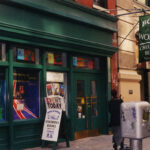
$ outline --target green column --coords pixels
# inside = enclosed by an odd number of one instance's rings
[[[8,57],[9,63],[8,72],[9,70],[8,86],[9,99],[8,100],[9,113],[8,113],[9,115],[9,119],[8,117],[9,121],[9,140],[10,138],[9,145],[9,149],[12,150],[13,150],[13,142],[14,138],[13,140],[14,135],[13,124],[13,49],[9,49],[9,53]]]

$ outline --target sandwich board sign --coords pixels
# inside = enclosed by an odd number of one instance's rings
[[[55,143],[58,139],[58,137],[60,125],[62,113],[62,106],[61,101],[63,101],[63,97],[59,96],[49,96],[51,97],[46,97],[45,99],[46,107],[47,111],[46,109],[46,115],[44,123],[43,131],[42,136],[42,140],[53,141],[55,141]]]
[[[145,16],[140,16],[139,19],[139,62],[143,62],[148,61],[150,60],[150,15],[143,15]]]

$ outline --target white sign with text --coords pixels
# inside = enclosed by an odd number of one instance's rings
[[[62,109],[47,109],[47,111],[46,115],[43,129],[42,140],[53,141],[57,141],[58,137],[59,130],[61,119],[62,113]]]

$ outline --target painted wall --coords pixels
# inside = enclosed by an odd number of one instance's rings
[[[119,51],[118,55],[119,67],[119,87],[120,93],[124,100],[125,101],[140,101],[141,99],[141,93],[140,89],[141,75],[138,74],[137,69],[136,46],[137,48],[136,43],[135,35],[138,26],[136,25],[138,20],[138,18],[137,14],[134,14],[130,15],[123,15],[119,17],[118,24],[118,43]],[[125,3],[121,0],[117,0],[117,9],[121,9],[121,11],[117,11],[117,15],[124,14],[134,11],[134,4],[133,0],[126,0],[126,3]]]

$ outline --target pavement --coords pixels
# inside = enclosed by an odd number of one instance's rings
[[[99,135],[101,136],[89,137],[85,138],[76,140],[74,141],[70,141],[70,147],[68,148],[67,149],[66,144],[65,142],[61,143],[58,143],[57,148],[56,146],[56,150],[113,150],[112,143],[112,136],[110,135]],[[143,146],[142,150],[150,150],[150,138],[146,138],[142,140],[142,144]],[[47,146],[49,147],[44,148],[36,147],[37,148],[23,149],[26,150],[52,150],[52,145]],[[128,147],[129,143],[129,139],[125,139],[125,142],[124,142]]]

